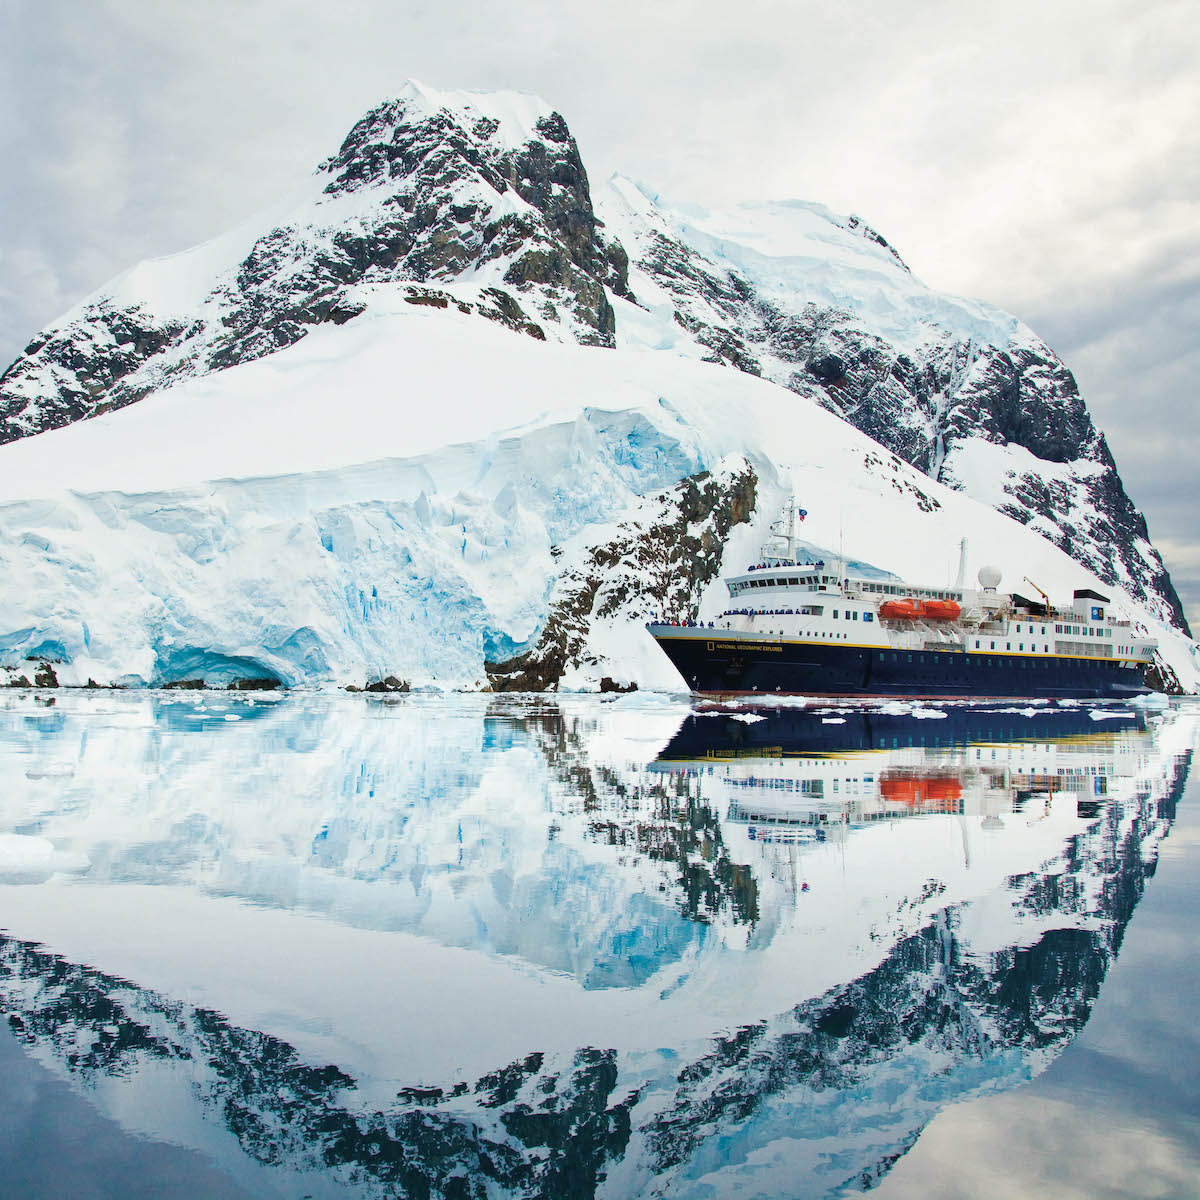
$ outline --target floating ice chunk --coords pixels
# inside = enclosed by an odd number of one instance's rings
[[[938,709],[926,708],[918,705],[914,705],[911,711],[911,716],[915,719],[946,719],[948,715],[945,711]]]
[[[85,856],[58,851],[50,840],[33,835],[0,834],[0,878],[10,882],[14,880],[29,881],[42,881],[56,873],[64,871],[85,871],[91,863]]]

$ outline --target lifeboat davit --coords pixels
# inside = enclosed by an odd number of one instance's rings
[[[917,601],[906,600],[889,600],[880,604],[878,611],[881,618],[914,620],[921,616],[921,606]]]
[[[940,620],[954,620],[958,618],[961,612],[960,605],[956,602],[948,600],[927,600],[921,604],[922,614],[929,619]]]

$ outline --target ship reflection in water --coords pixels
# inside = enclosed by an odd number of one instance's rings
[[[1090,706],[856,705],[730,710],[656,698],[280,700],[205,695],[177,698],[64,695],[50,708],[24,696],[0,701],[0,1004],[22,1053],[74,1089],[57,1103],[91,1105],[125,1136],[172,1144],[198,1164],[190,1193],[177,1166],[172,1194],[210,1195],[214,1168],[236,1194],[338,1196],[823,1196],[875,1186],[945,1105],[1023,1084],[1053,1061],[1084,1026],[1175,817],[1197,729],[1190,712]],[[10,1129],[40,1127],[10,1114],[0,1131],[0,1174],[26,1151]],[[55,1148],[62,1171],[87,1150],[67,1140]]]

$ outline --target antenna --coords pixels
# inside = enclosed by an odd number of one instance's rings
[[[960,544],[960,555],[958,571],[955,585],[955,589],[961,591],[964,587],[966,574],[967,554],[967,538],[963,537]]]
[[[846,574],[846,566],[844,554],[844,509],[839,512],[839,554],[840,584],[843,592],[845,588]]]

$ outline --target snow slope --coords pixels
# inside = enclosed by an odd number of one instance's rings
[[[485,682],[484,662],[516,651],[539,632],[555,578],[623,522],[635,520],[656,493],[700,472],[726,473],[748,462],[758,477],[758,505],[751,525],[739,527],[727,552],[738,569],[791,489],[809,510],[806,537],[915,580],[947,581],[964,535],[1013,580],[1030,573],[1055,596],[1100,583],[1060,551],[993,510],[926,479],[821,407],[765,381],[672,356],[630,355],[538,342],[453,310],[414,308],[396,299],[344,327],[323,328],[273,356],[177,385],[122,410],[0,447],[0,647],[10,667],[29,657],[50,657],[63,682],[153,683],[198,676],[218,685],[239,677],[275,676],[288,685],[348,684],[392,674],[418,685],[476,687]],[[588,687],[604,673],[668,689],[681,682],[636,623],[619,613],[595,624],[592,641],[611,648],[566,681]],[[1191,644],[1130,601],[1128,611],[1163,637],[1164,658],[1192,687],[1197,677]],[[723,607],[724,587],[715,580],[701,598],[703,615]]]

